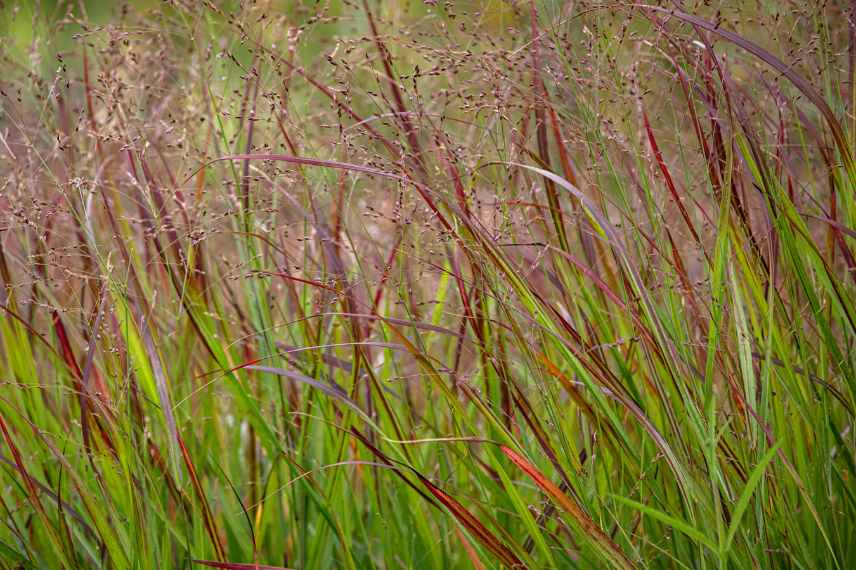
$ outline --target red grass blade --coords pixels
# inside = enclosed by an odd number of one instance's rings
[[[419,474],[415,473],[422,483],[455,517],[465,527],[488,549],[507,565],[513,568],[526,568],[522,561],[458,501],[434,485],[426,478]]]
[[[530,0],[530,14],[532,39],[531,44],[531,65],[534,87],[534,99],[533,104],[535,116],[536,137],[539,157],[545,170],[551,169],[546,117],[545,108],[549,107],[548,94],[540,74],[540,33],[538,27],[537,13],[534,0]],[[550,208],[551,217],[555,228],[561,249],[569,252],[569,246],[563,222],[563,215],[560,200],[553,181],[545,177],[545,188]]]
[[[501,450],[508,458],[525,472],[537,485],[573,517],[579,525],[601,552],[614,566],[623,570],[631,570],[635,568],[634,564],[620,549],[573,499],[569,497],[557,486],[548,479],[525,459],[506,446],[501,446]]]
[[[208,534],[218,560],[225,561],[225,553],[217,531],[216,531],[214,518],[190,455],[182,439],[179,435],[177,438],[180,450],[182,454],[190,475],[192,485],[203,512],[203,518],[206,530]]]
[[[517,569],[525,569],[526,567],[513,552],[492,533],[473,515],[455,499],[434,485],[426,478],[411,468],[412,472],[436,499],[440,501],[453,515],[467,529],[487,548],[509,567]],[[392,469],[395,474],[433,506],[440,508],[430,496],[426,494],[417,486],[378,449],[362,434],[353,427],[350,432],[361,441],[371,452]]]
[[[701,241],[697,233],[679,194],[657,143],[646,112],[643,108],[642,112],[643,122],[649,143],[653,152],[659,168],[664,177],[668,189],[680,211],[680,212],[694,239],[697,243],[701,244]]]

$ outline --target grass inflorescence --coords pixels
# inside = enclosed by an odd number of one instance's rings
[[[803,1],[567,2],[551,0],[159,2],[138,1],[115,6],[98,2],[13,2],[0,6],[0,469],[0,568],[444,569],[451,568],[856,568],[856,195],[856,3]]]

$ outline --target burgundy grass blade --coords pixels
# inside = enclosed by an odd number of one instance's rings
[[[662,154],[657,143],[646,112],[643,108],[642,114],[644,126],[650,146],[654,155],[659,168],[664,178],[669,191],[692,235],[695,241],[701,245],[701,241],[690,218],[676,187]]]
[[[516,465],[522,470],[546,493],[574,518],[584,532],[597,546],[605,557],[611,561],[615,566],[624,570],[631,570],[637,568],[634,564],[623,552],[618,546],[591,518],[579,505],[576,501],[563,492],[558,486],[554,484],[524,458],[506,446],[501,446],[502,452]]]

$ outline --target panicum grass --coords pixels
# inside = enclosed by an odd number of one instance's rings
[[[836,2],[474,0],[463,2],[337,0],[34,2],[0,4],[0,568],[446,569],[451,568],[838,568],[856,568],[856,256],[856,3]]]

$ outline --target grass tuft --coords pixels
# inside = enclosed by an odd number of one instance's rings
[[[18,1],[0,8],[0,568],[442,569],[563,568],[856,568],[856,256],[856,4],[840,2],[559,2],[555,0],[170,2],[135,0],[121,4]]]

